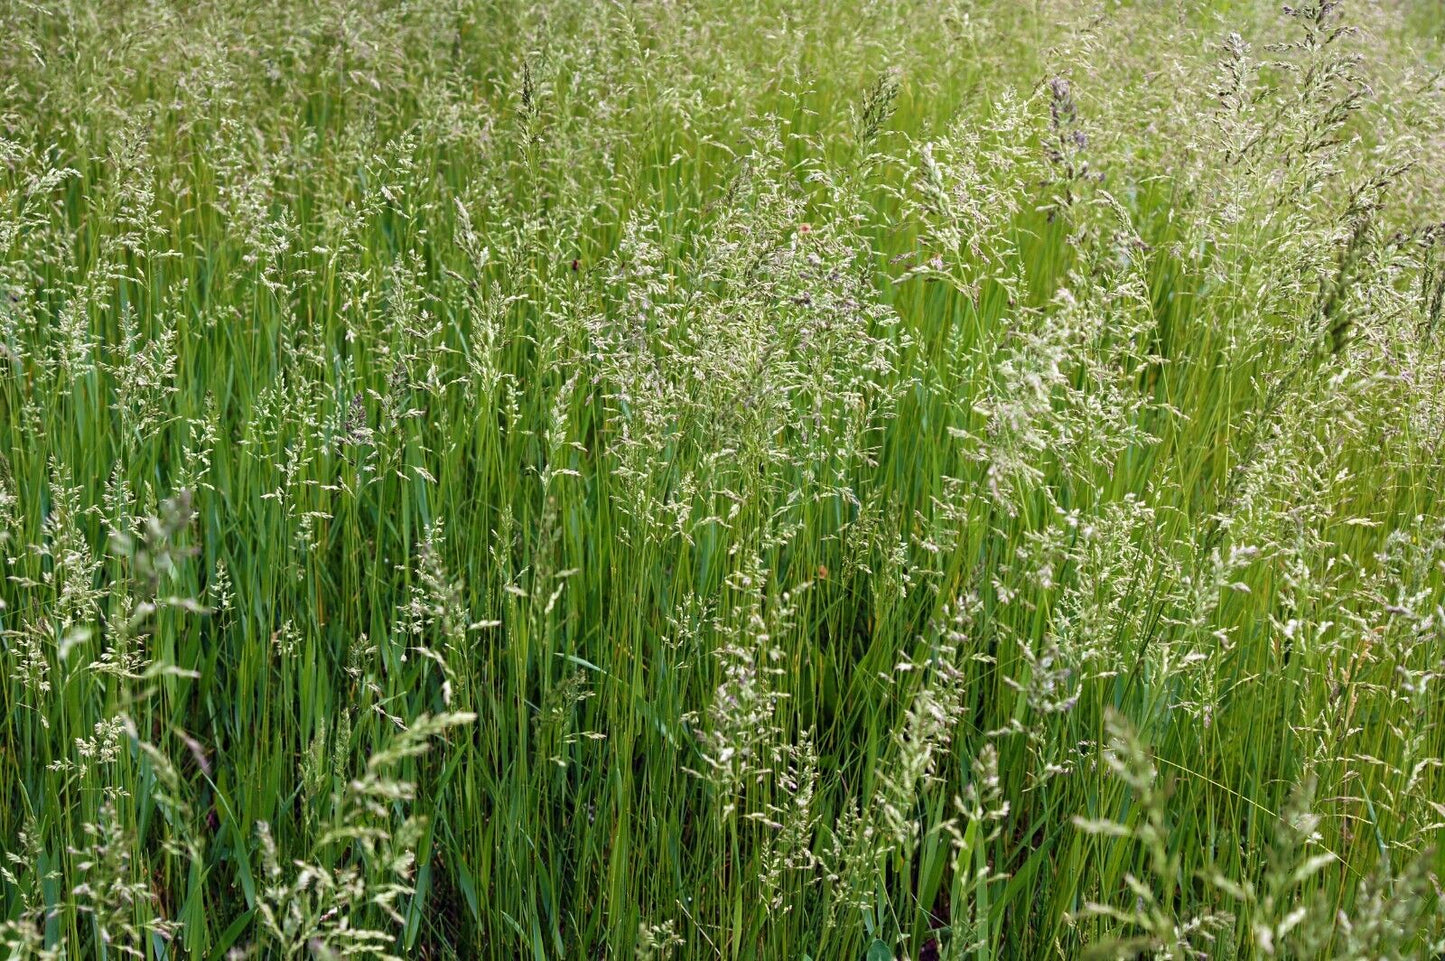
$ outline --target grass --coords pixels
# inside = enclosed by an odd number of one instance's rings
[[[1425,958],[1445,953],[1445,694],[1445,507],[1436,496],[1445,457],[1444,83],[1440,11],[1422,0],[1176,3],[630,0],[624,3],[14,0],[0,11],[0,493],[0,944],[7,958],[293,958]]]

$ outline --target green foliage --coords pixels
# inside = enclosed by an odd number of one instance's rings
[[[1421,958],[1445,954],[1445,505],[1438,496],[1445,457],[1445,87],[1439,10],[1421,0],[1140,2],[984,0],[271,1],[11,0],[0,12],[0,955],[9,958],[980,958]]]

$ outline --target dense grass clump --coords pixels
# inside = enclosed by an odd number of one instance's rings
[[[1433,958],[1445,947],[1445,197],[1445,15],[1433,0],[809,0],[200,0],[0,0],[0,958],[652,958],[656,959]]]

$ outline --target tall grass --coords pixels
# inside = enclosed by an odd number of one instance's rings
[[[0,4],[0,910],[5,958],[306,958],[1425,958],[1445,953],[1445,503],[1445,208],[1445,89],[1440,12],[1424,0],[1141,2],[638,0],[623,2],[15,0]]]

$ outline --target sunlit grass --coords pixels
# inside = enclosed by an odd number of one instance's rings
[[[639,0],[627,3],[297,0],[270,3],[0,3],[0,601],[0,942],[11,957],[977,958],[1142,957],[1422,958],[1445,953],[1441,837],[1445,814],[1445,510],[1436,497],[1445,450],[1444,97],[1438,16],[1427,3],[1079,3]]]

